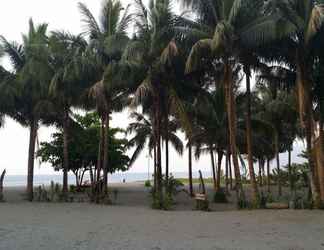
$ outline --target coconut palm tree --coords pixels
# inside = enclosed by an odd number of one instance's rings
[[[280,40],[271,47],[275,50],[271,50],[272,56],[268,52],[268,57],[278,61],[278,59],[289,65],[296,70],[296,81],[298,96],[299,111],[301,124],[304,129],[306,138],[308,155],[312,156],[312,149],[314,145],[315,132],[313,106],[313,99],[312,94],[313,82],[311,78],[313,72],[314,50],[316,47],[315,38],[322,26],[324,18],[324,7],[322,1],[311,0],[307,1],[299,0],[293,0],[289,1],[270,1],[270,10],[280,16],[280,18],[277,23],[277,29],[276,36]],[[320,190],[313,157],[309,157],[309,162],[311,174],[312,193],[316,206],[319,206],[320,200]]]
[[[143,150],[146,144],[148,143],[150,155],[154,150],[154,163],[156,160],[156,154],[153,128],[151,120],[147,118],[142,114],[134,112],[129,116],[136,121],[129,124],[127,131],[128,134],[135,134],[129,141],[129,147],[137,146],[132,156],[130,161],[130,165],[132,165],[138,157]],[[163,131],[162,135],[162,139],[168,138],[169,141],[173,147],[178,154],[182,155],[183,151],[183,144],[181,140],[176,133],[178,128],[178,124],[174,119],[169,122],[169,128],[167,131]],[[168,135],[164,134],[168,131]]]
[[[173,78],[177,58],[181,58],[177,42],[175,39],[177,33],[175,28],[179,21],[179,17],[172,13],[172,1],[168,0],[163,0],[151,1],[147,8],[141,0],[135,0],[135,37],[127,48],[124,57],[124,62],[129,65],[135,68],[141,68],[144,76],[137,83],[137,89],[134,95],[133,105],[136,105],[144,102],[147,97],[151,98],[151,109],[153,114],[154,141],[156,145],[157,153],[157,187],[156,187],[158,206],[162,208],[162,182],[161,145],[163,108],[167,107],[166,103],[171,103],[170,113],[178,116],[185,126],[186,130],[190,128],[189,123],[186,118],[183,106],[178,96],[175,86],[179,81]]]
[[[215,1],[198,1],[184,0],[185,3],[190,4],[202,19],[215,24],[212,30],[206,28],[205,36],[194,45],[189,56],[187,64],[187,72],[195,71],[202,58],[218,58],[222,61],[224,70],[223,81],[226,94],[229,131],[231,148],[231,152],[233,159],[237,190],[242,194],[238,194],[244,198],[244,193],[242,187],[237,154],[236,137],[236,117],[232,78],[233,66],[237,63],[243,63],[246,75],[248,97],[250,94],[249,90],[250,68],[250,57],[254,60],[254,56],[250,51],[253,47],[261,44],[270,38],[269,33],[274,30],[274,21],[265,14],[265,17],[259,18],[263,12],[263,1],[243,1],[239,0],[227,1],[223,0]],[[248,104],[247,115],[247,127],[248,131],[247,136],[249,167],[253,189],[253,197],[254,201],[258,201],[258,192],[255,180],[252,158],[251,145],[250,113],[250,108]]]
[[[23,42],[21,45],[15,42],[9,42],[3,37],[1,37],[1,42],[4,53],[9,57],[13,69],[13,73],[10,73],[10,77],[3,83],[2,89],[5,89],[13,101],[13,108],[7,110],[6,114],[24,126],[29,128],[30,132],[28,156],[27,191],[28,200],[33,201],[33,186],[35,143],[36,141],[37,131],[39,127],[42,114],[42,108],[48,97],[48,85],[44,84],[48,78],[48,72],[46,68],[38,59],[38,55],[43,54],[47,48],[47,24],[42,24],[35,26],[32,20],[29,20],[29,32],[23,35]]]
[[[118,66],[118,62],[121,58],[121,55],[128,42],[127,30],[129,26],[132,16],[128,13],[129,5],[124,9],[120,0],[104,0],[100,14],[99,22],[97,22],[89,9],[83,3],[79,3],[79,8],[83,18],[82,20],[85,25],[85,32],[89,35],[90,43],[90,50],[94,53],[95,69],[99,78],[90,90],[90,94],[95,100],[97,109],[101,117],[102,123],[101,144],[99,156],[102,160],[98,160],[98,177],[100,177],[100,172],[103,168],[103,182],[104,180],[103,194],[107,196],[108,168],[109,163],[108,156],[108,136],[110,115],[112,111],[119,111],[123,105],[125,98],[123,90],[111,77]]]
[[[69,150],[68,152],[69,132],[69,126],[71,107],[76,106],[80,103],[80,96],[86,87],[84,82],[81,77],[82,76],[76,68],[79,60],[88,45],[81,35],[73,35],[66,32],[59,31],[57,32],[53,32],[49,40],[49,48],[47,57],[43,63],[47,63],[51,73],[50,86],[49,90],[53,108],[53,112],[55,112],[56,119],[60,127],[63,127],[63,139],[64,143],[63,152],[64,157],[63,166],[63,193],[66,195],[68,191]]]

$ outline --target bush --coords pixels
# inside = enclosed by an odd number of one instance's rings
[[[213,199],[215,203],[227,203],[228,201],[226,195],[226,193],[224,189],[219,189],[218,191],[214,193],[214,199]]]
[[[146,180],[144,184],[145,187],[150,188],[151,186],[151,181],[150,180]]]
[[[75,193],[77,190],[76,186],[74,185],[70,185],[69,189],[71,193]]]

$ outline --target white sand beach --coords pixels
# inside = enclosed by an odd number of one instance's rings
[[[128,184],[116,184],[112,186],[119,189],[116,205],[108,206],[85,203],[30,203],[22,200],[22,188],[7,188],[5,192],[6,202],[0,204],[0,249],[17,250],[36,250],[41,249],[56,250],[85,249],[100,250],[107,249],[111,250],[118,249],[122,250],[167,249],[242,249],[251,250],[255,249],[310,250],[317,250],[324,249],[324,212],[315,210],[269,210],[235,211],[233,205],[212,205],[212,212],[202,212],[193,210],[195,203],[184,194],[178,196],[176,207],[174,211],[164,211],[152,210],[149,206],[148,192],[140,182]]]

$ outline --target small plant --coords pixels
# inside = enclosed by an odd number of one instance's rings
[[[76,193],[77,189],[75,185],[70,185],[70,187],[69,188],[71,193]]]
[[[226,195],[226,193],[224,189],[219,189],[218,191],[214,193],[214,199],[213,199],[215,203],[227,203],[228,201]]]
[[[114,197],[114,201],[116,202],[118,197],[118,193],[119,193],[118,189],[114,189],[113,191]]]
[[[145,187],[150,188],[151,186],[151,181],[150,180],[146,180],[144,184]]]

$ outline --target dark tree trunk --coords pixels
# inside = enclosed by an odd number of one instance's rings
[[[226,160],[225,167],[226,165],[225,169],[226,167],[225,172],[225,188],[227,194],[229,191],[228,187],[229,185],[229,165],[228,160],[229,162],[229,155],[227,151],[226,153]]]
[[[154,146],[154,192],[156,191],[157,185],[157,155],[156,150],[156,146],[155,144]],[[156,144],[156,142],[154,143]]]
[[[63,124],[63,191],[62,189],[63,193],[64,199],[67,199],[68,187],[68,181],[69,161],[69,151],[68,147],[69,141],[69,113],[68,109],[65,109],[64,113]]]
[[[229,169],[230,183],[230,189],[233,190],[233,182],[232,169],[231,158],[231,154],[229,153],[228,163],[229,165]]]
[[[156,99],[156,104],[155,108],[156,112],[155,111],[156,119],[156,136],[155,136],[157,144],[157,190],[157,196],[159,204],[159,207],[162,208],[163,206],[163,200],[162,173],[161,154],[161,109],[160,96],[158,95]]]
[[[271,190],[270,189],[270,180],[271,182],[270,178],[271,180],[270,171],[270,159],[267,159],[267,186],[269,194]]]
[[[108,194],[108,179],[109,161],[109,156],[108,152],[109,148],[109,134],[108,136],[109,130],[109,125],[110,127],[109,118],[109,112],[107,112],[106,116],[105,114],[104,122],[105,124],[104,131],[103,154],[103,193],[106,197]]]
[[[293,192],[293,184],[294,186],[293,181],[292,173],[291,158],[291,149],[289,145],[288,152],[288,173],[289,183],[291,195]]]
[[[219,191],[221,186],[221,167],[223,156],[223,151],[221,150],[219,150],[217,151],[218,155],[218,160],[217,175],[217,191]]]
[[[166,173],[165,171],[166,178],[166,182],[168,182],[169,176],[169,142],[168,135],[166,135],[165,142],[165,146],[166,150],[165,152],[166,156],[165,154],[166,159],[165,157],[166,163]],[[165,132],[168,133],[168,132],[169,131]]]
[[[27,199],[30,201],[34,200],[33,199],[33,187],[34,167],[35,149],[35,145],[38,127],[38,122],[36,121],[32,121],[30,127],[29,149],[28,156],[28,164],[27,183]]]
[[[322,116],[320,119],[319,130],[319,134],[318,147],[320,147],[316,150],[318,155],[318,165],[317,163],[319,185],[320,195],[321,204],[324,205],[324,165],[323,153],[324,155],[323,138],[323,120]]]
[[[305,48],[299,47],[296,51],[296,59],[297,83],[299,103],[300,120],[304,129],[306,140],[310,172],[310,184],[312,194],[312,198],[315,204],[315,208],[320,206],[320,191],[319,186],[314,159],[314,156],[312,152],[314,142],[313,139],[315,134],[313,122],[314,122],[313,113],[313,98],[311,94],[312,83],[310,77],[310,65],[305,57]]]
[[[246,121],[246,134],[247,146],[248,160],[248,164],[251,182],[252,190],[252,198],[255,203],[257,203],[259,199],[259,193],[255,175],[253,164],[252,143],[252,139],[251,118],[251,100],[250,79],[250,68],[246,66],[245,65],[244,70],[246,77],[246,96],[247,100]]]
[[[261,188],[263,184],[262,179],[262,164],[261,159],[258,160],[259,166],[259,184]]]
[[[194,195],[193,189],[192,172],[192,146],[189,138],[188,147],[188,161],[189,165],[188,163],[189,173],[189,193],[192,198]]]
[[[6,169],[5,171],[4,169],[0,177],[0,202],[4,201],[3,200],[3,186],[4,178],[6,173]]]
[[[231,149],[231,153],[233,160],[235,179],[235,188],[237,199],[245,201],[245,196],[241,179],[240,169],[238,159],[237,149],[236,136],[236,129],[237,131],[236,124],[236,114],[235,99],[233,90],[233,86],[232,69],[229,61],[225,61],[224,74],[224,81],[226,96],[227,112],[228,118],[229,136]]]
[[[278,134],[276,134],[275,143],[276,158],[277,168],[277,172],[279,173],[277,173],[278,195],[280,196],[282,195],[282,191],[281,174],[280,166],[279,149],[279,141]]]
[[[210,150],[211,162],[212,166],[213,182],[214,189],[215,193],[217,191],[217,187],[216,172],[215,162],[214,158],[214,154],[212,149],[212,145],[210,146]]]

